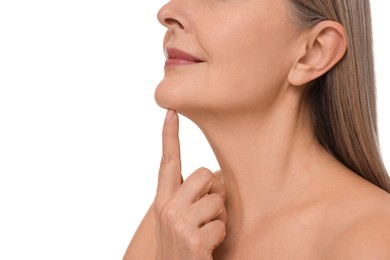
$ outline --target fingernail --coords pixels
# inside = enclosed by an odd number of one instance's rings
[[[169,108],[166,114],[165,122],[169,122],[173,120],[172,119],[174,118],[174,111],[170,109]]]

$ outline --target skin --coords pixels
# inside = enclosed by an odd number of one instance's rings
[[[306,30],[300,30],[293,25],[288,2],[284,0],[229,0],[225,1],[171,0],[158,14],[159,21],[168,29],[164,42],[164,47],[181,49],[205,61],[197,64],[165,67],[165,76],[157,88],[155,96],[157,103],[168,110],[163,129],[163,152],[156,198],[128,247],[124,259],[390,259],[390,229],[385,227],[390,226],[390,198],[388,194],[355,174],[334,159],[317,141],[313,132],[306,96],[306,84],[330,70],[343,56],[347,48],[343,26],[334,22],[324,21]],[[205,168],[198,169],[183,182],[181,176],[180,149],[178,134],[179,121],[175,111],[194,121],[206,135],[222,170],[215,175]]]

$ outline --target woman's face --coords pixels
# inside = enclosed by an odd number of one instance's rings
[[[168,57],[165,67],[165,76],[156,89],[155,97],[158,104],[163,107],[175,109],[179,112],[186,115],[196,112],[228,113],[261,109],[265,109],[283,90],[287,83],[287,75],[294,59],[294,43],[297,42],[298,32],[289,19],[289,5],[288,0],[173,0],[160,9],[158,16],[159,21],[168,29],[164,41],[163,45]]]

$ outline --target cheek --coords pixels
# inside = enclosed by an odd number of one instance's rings
[[[262,51],[254,50],[253,46],[248,46],[248,48],[242,48],[243,45],[235,45],[240,47],[236,49],[237,53],[229,52],[232,54],[223,56],[219,61],[212,64],[207,77],[208,93],[207,97],[213,100],[214,104],[218,102],[220,106],[228,106],[233,109],[262,107],[272,101],[276,97],[286,81],[288,70],[282,60],[277,58],[271,51],[266,50]]]
[[[291,41],[292,41],[291,34],[283,23],[273,23],[273,27],[267,26],[259,26],[252,22],[245,24],[230,24],[226,27],[234,28],[235,33],[233,38],[231,33],[222,31],[215,37],[207,37],[215,40],[209,43],[208,47],[213,55],[208,76],[211,91],[215,89],[208,96],[214,96],[218,100],[228,102],[232,105],[237,106],[258,106],[267,103],[275,97],[287,81],[287,76],[291,63],[289,57]],[[221,39],[230,39],[224,41]]]
[[[272,82],[272,79],[267,79],[256,72],[256,70],[248,71],[250,69],[238,68],[231,73],[227,73],[218,77],[214,75],[219,74],[210,72],[210,76],[206,85],[208,86],[207,95],[205,95],[205,101],[212,109],[217,110],[219,109],[225,111],[243,111],[263,109],[268,104],[277,96],[282,84],[265,84],[264,82]]]

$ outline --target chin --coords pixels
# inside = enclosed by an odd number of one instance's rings
[[[230,99],[223,99],[222,103],[220,95],[216,95],[205,87],[204,86],[208,84],[199,84],[199,82],[179,79],[168,78],[164,78],[158,85],[155,90],[154,97],[158,106],[165,109],[172,109],[193,121],[200,116],[204,116],[205,114],[226,111],[230,106],[229,102],[225,101]]]
[[[161,108],[177,110],[177,113],[181,106],[180,101],[184,100],[183,99],[183,96],[179,93],[178,89],[173,85],[175,84],[167,84],[164,80],[160,82],[155,91],[154,96],[156,102]]]

